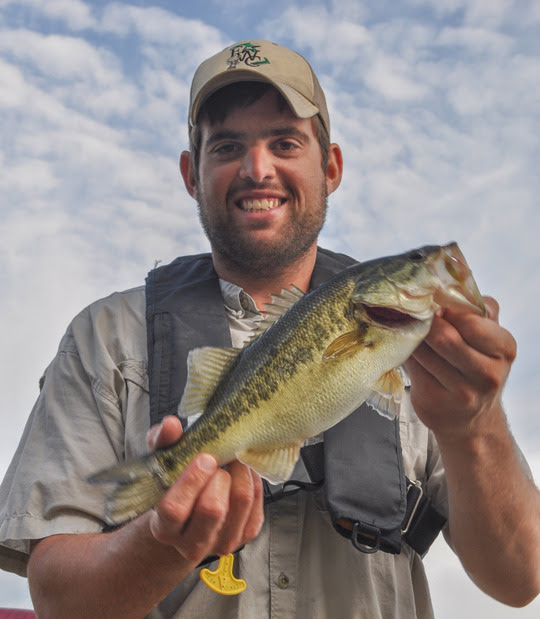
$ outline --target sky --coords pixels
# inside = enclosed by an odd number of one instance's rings
[[[540,477],[540,414],[524,390],[537,388],[540,363],[539,283],[540,233],[540,142],[540,4],[534,0],[342,0],[254,3],[245,0],[169,1],[0,0],[0,284],[2,288],[0,375],[1,408],[0,479],[4,475],[38,391],[38,382],[71,319],[87,304],[112,292],[139,285],[156,261],[168,262],[178,255],[208,250],[192,200],[184,190],[178,169],[179,152],[187,148],[186,116],[191,76],[201,60],[236,41],[263,37],[288,46],[309,58],[326,93],[332,122],[332,139],[341,145],[346,165],[342,185],[330,199],[330,211],[320,244],[362,260],[404,251],[420,245],[458,241],[483,292],[499,299],[502,323],[518,342],[518,355],[503,396],[510,426],[538,481]],[[426,559],[437,618],[531,618],[540,616],[540,600],[521,610],[510,609],[487,598],[469,581],[453,553],[439,540]],[[25,579],[0,572],[0,606],[32,607]]]

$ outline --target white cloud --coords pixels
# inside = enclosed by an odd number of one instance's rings
[[[534,0],[491,0],[487,2],[483,0],[407,0],[407,5],[419,7],[429,7],[438,18],[451,17],[462,17],[465,24],[473,26],[482,26],[492,28],[515,26],[526,28],[537,23],[540,19],[540,12],[538,3]]]
[[[465,12],[465,22],[472,24],[483,24],[495,28],[501,25],[508,14],[514,11],[519,3],[514,0],[490,0],[490,2],[483,2],[480,0],[473,0],[475,1],[464,4]]]
[[[28,158],[17,164],[8,163],[4,164],[3,174],[0,178],[0,191],[7,195],[13,192],[20,193],[20,192],[41,194],[49,191],[58,185],[58,180],[55,176],[48,163],[39,159],[32,159]]]
[[[25,85],[24,78],[21,71],[16,67],[0,59],[0,100],[2,108],[9,108],[16,109],[26,103],[25,94]]]
[[[41,89],[45,89],[68,105],[92,111],[97,115],[124,114],[136,105],[136,93],[134,88],[126,84],[117,55],[103,48],[98,48],[83,40],[71,36],[45,35],[22,29],[10,31],[5,30],[0,38],[0,52],[23,67],[26,80]]]
[[[74,30],[81,30],[93,27],[95,22],[88,4],[80,0],[47,0],[47,3],[40,0],[0,0],[0,7],[6,8],[11,7],[15,7],[19,10],[25,8],[33,15],[40,15],[44,17],[64,23],[70,28]]]
[[[157,7],[138,7],[121,3],[113,3],[106,6],[101,21],[101,28],[105,31],[123,37],[133,33],[140,37],[143,45],[150,45],[158,47],[162,51],[156,57],[158,64],[169,63],[177,65],[181,71],[183,67],[187,67],[190,75],[193,71],[193,61],[197,64],[203,59],[225,47],[227,40],[220,31],[198,19],[186,19],[168,11]],[[148,48],[145,53],[153,52],[152,48]],[[168,48],[168,52],[163,52],[164,47]],[[173,54],[170,59],[167,54]]]
[[[419,83],[410,73],[408,64],[395,57],[385,56],[381,54],[376,57],[369,63],[369,67],[364,72],[366,85],[378,92],[381,96],[392,100],[403,101],[415,100],[423,98],[428,92],[426,85]]]
[[[338,69],[345,69],[357,55],[361,49],[368,49],[371,45],[371,35],[368,29],[360,23],[355,23],[350,19],[329,13],[323,5],[312,5],[309,11],[293,6],[288,7],[285,12],[278,17],[273,16],[263,21],[260,28],[266,38],[279,42],[293,40],[296,51],[305,50],[304,56],[309,57],[311,63],[332,63]]]
[[[441,30],[438,38],[438,44],[443,45],[461,47],[469,51],[472,55],[483,54],[489,54],[492,60],[493,56],[504,55],[508,54],[511,50],[515,43],[511,37],[507,35],[483,28],[465,27],[464,28],[446,27]]]

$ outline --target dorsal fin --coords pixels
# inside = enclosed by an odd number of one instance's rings
[[[265,317],[259,323],[250,336],[245,345],[250,345],[287,312],[292,307],[305,296],[304,292],[292,284],[290,289],[282,289],[281,293],[276,295],[272,295],[270,303],[265,304]]]
[[[291,284],[291,289],[282,289],[281,293],[276,295],[272,295],[271,302],[265,305],[267,313],[274,312],[282,315],[289,309],[305,296],[305,293],[293,284]]]
[[[188,376],[183,396],[178,411],[180,416],[185,418],[202,413],[220,381],[229,369],[241,351],[234,348],[201,347],[191,350],[187,358]]]

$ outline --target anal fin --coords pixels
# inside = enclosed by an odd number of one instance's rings
[[[276,449],[264,451],[247,450],[241,453],[237,454],[237,459],[251,468],[262,477],[273,483],[282,483],[288,480],[292,474],[296,463],[299,458],[303,441],[295,443],[292,443]]]

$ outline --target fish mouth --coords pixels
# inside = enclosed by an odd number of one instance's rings
[[[426,246],[400,257],[406,260],[406,267],[399,266],[395,272],[385,267],[384,263],[380,266],[375,265],[375,271],[371,272],[368,287],[361,279],[356,285],[350,298],[354,306],[354,315],[358,322],[366,322],[389,329],[406,329],[418,323],[427,323],[432,320],[435,312],[441,307],[460,312],[471,312],[486,316],[486,311],[482,297],[465,259],[455,242],[444,246]]]
[[[487,312],[480,292],[465,258],[455,242],[442,247],[439,257],[428,267],[433,274],[440,279],[441,284],[434,293],[433,299],[440,306],[462,312],[467,311],[486,316]]]
[[[363,311],[370,321],[377,324],[377,325],[389,328],[396,328],[405,327],[422,319],[418,316],[391,307],[383,306],[370,305],[363,303],[358,305]]]

